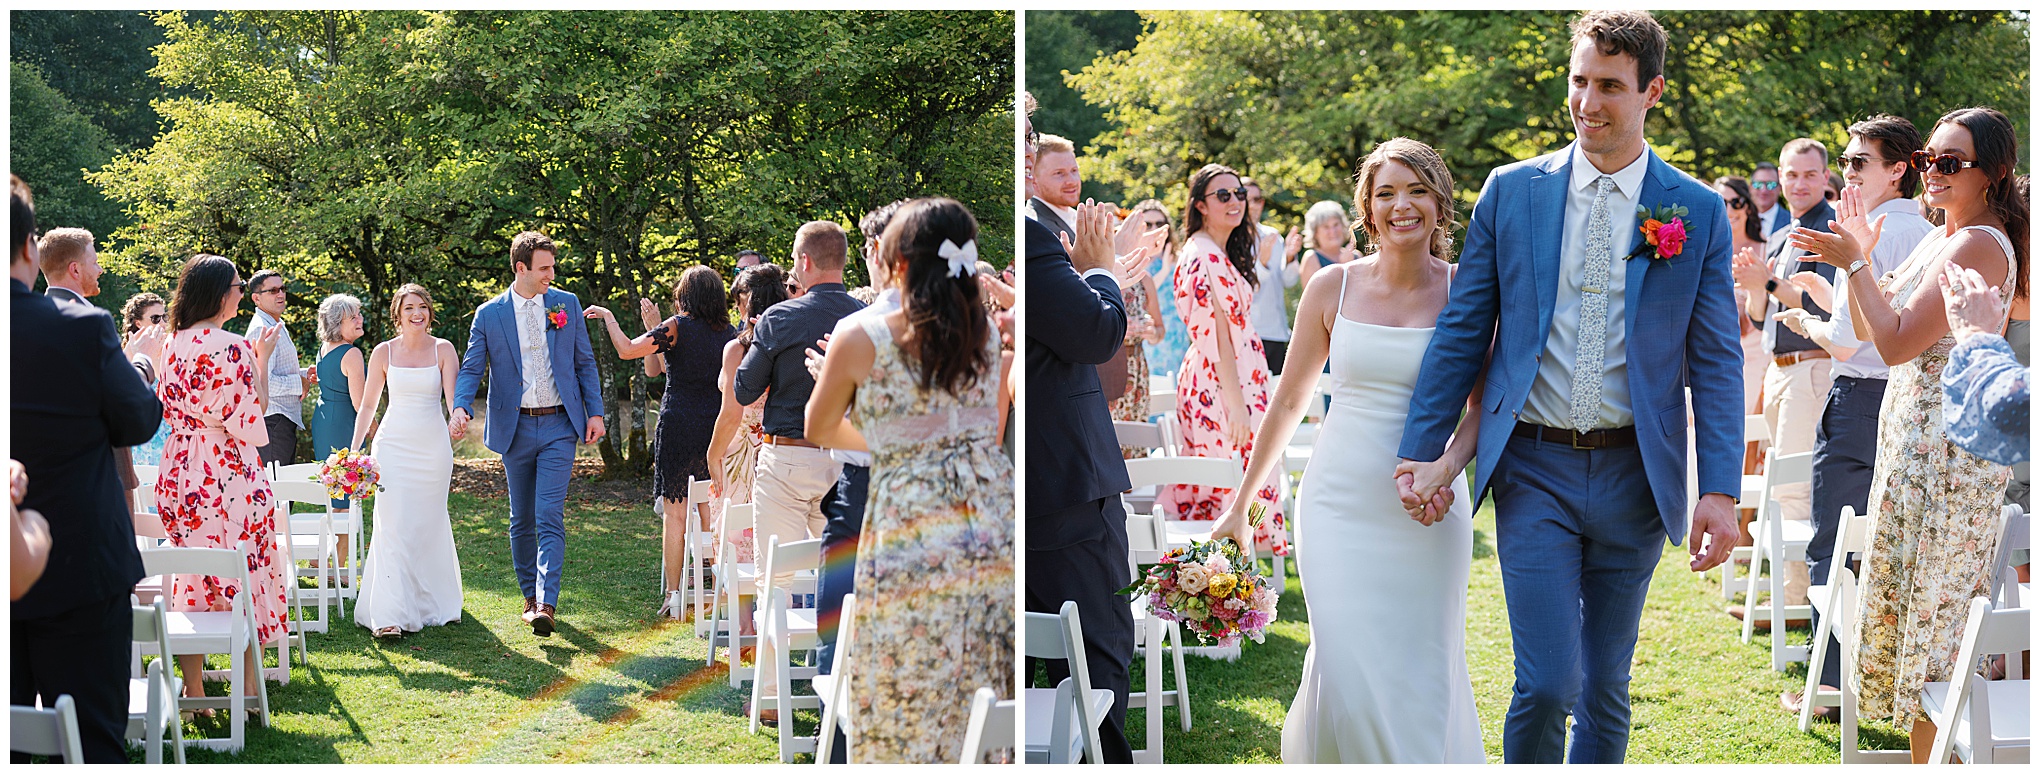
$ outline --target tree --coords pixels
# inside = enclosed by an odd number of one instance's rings
[[[88,119],[103,129],[118,149],[125,150],[146,146],[153,140],[159,121],[150,101],[164,95],[161,84],[146,74],[155,62],[150,50],[165,40],[150,15],[132,11],[80,11],[14,11],[10,12],[11,61],[36,65],[54,89],[68,98]]]
[[[682,269],[697,262],[727,269],[736,249],[755,246],[783,262],[794,228],[811,219],[853,224],[867,210],[907,195],[951,195],[982,215],[981,253],[998,264],[1010,262],[1011,110],[1011,16],[1003,13],[348,12],[225,12],[207,21],[172,12],[155,17],[166,33],[153,74],[190,95],[157,102],[169,128],[153,146],[124,156],[95,178],[137,218],[118,261],[161,274],[195,250],[224,253],[247,267],[284,270],[300,311],[334,290],[361,290],[372,303],[406,281],[427,285],[441,310],[434,333],[462,344],[471,309],[507,284],[509,236],[526,229],[546,230],[561,245],[559,287],[634,318],[637,297],[664,299]],[[612,472],[641,472],[651,465],[643,412],[656,398],[635,364],[616,360],[601,334],[594,336],[613,432],[600,449]]]
[[[50,87],[37,66],[16,62],[10,64],[10,170],[34,187],[39,221],[51,227],[70,226],[86,228],[101,236],[111,234],[121,219],[120,214],[85,178],[86,171],[104,165],[113,155],[113,144],[109,137],[59,92]]]
[[[1270,196],[1269,219],[1295,219],[1320,198],[1351,203],[1351,175],[1374,143],[1396,136],[1414,137],[1438,148],[1453,171],[1462,212],[1469,212],[1480,182],[1495,167],[1563,147],[1573,136],[1565,104],[1570,12],[1300,12],[1159,12],[1143,14],[1146,30],[1135,47],[1103,56],[1068,79],[1086,100],[1105,109],[1111,127],[1093,137],[1084,161],[1086,176],[1125,186],[1128,200],[1153,195],[1180,203],[1190,173],[1207,162],[1220,161],[1261,179]],[[1926,131],[1947,110],[1975,104],[1995,104],[2025,133],[2028,123],[2029,29],[2026,15],[2013,12],[1861,12],[1683,11],[1657,14],[1670,36],[1664,100],[1647,119],[1646,135],[1664,159],[1701,179],[1747,172],[1793,137],[1807,134],[1842,148],[1847,124],[1879,111],[1903,115]]]
[[[1080,144],[1104,131],[1109,126],[1103,109],[1086,103],[1079,93],[1064,83],[1068,73],[1078,71],[1103,54],[1134,47],[1143,28],[1140,16],[1134,11],[1044,11],[1027,13],[1026,24],[1028,66],[1025,86],[1038,102],[1038,109],[1033,117],[1037,131],[1069,137]],[[1118,200],[1122,193],[1117,187],[1086,179],[1082,195],[1102,201]]]

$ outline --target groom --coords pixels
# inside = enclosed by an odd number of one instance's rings
[[[527,230],[512,239],[511,256],[514,279],[509,290],[483,304],[475,313],[456,387],[450,430],[457,438],[465,432],[474,398],[486,370],[490,384],[484,444],[503,456],[512,513],[509,531],[513,562],[524,597],[523,618],[541,638],[553,634],[564,556],[564,502],[577,442],[595,444],[605,433],[599,383],[579,301],[571,293],[550,289],[555,275],[556,246],[545,234]]]
[[[1567,715],[1574,718],[1571,763],[1623,762],[1629,731],[1629,668],[1647,589],[1665,542],[1686,538],[1687,388],[1691,393],[1700,498],[1691,511],[1693,570],[1703,571],[1725,560],[1738,535],[1733,511],[1741,465],[1741,356],[1730,274],[1732,244],[1721,199],[1711,188],[1668,166],[1645,146],[1644,117],[1664,92],[1665,31],[1647,12],[1594,10],[1573,22],[1568,104],[1577,140],[1567,149],[1492,172],[1473,210],[1453,291],[1425,358],[1398,455],[1410,461],[1436,461],[1486,364],[1477,457],[1476,502],[1493,486],[1498,548],[1513,638],[1517,678],[1503,738],[1505,762],[1558,763],[1563,757]],[[1651,241],[1639,233],[1641,205],[1670,224],[1675,206],[1685,237],[1663,230]],[[1424,507],[1405,491],[1406,506]]]

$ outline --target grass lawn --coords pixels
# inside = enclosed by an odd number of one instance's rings
[[[692,625],[657,619],[658,534],[647,497],[634,506],[592,499],[569,500],[566,523],[568,556],[560,607],[560,629],[549,639],[536,638],[520,619],[522,600],[509,557],[507,500],[455,493],[450,502],[465,588],[463,621],[380,643],[351,621],[352,609],[325,634],[312,634],[310,664],[293,667],[289,685],[269,684],[275,726],[249,725],[247,749],[237,755],[191,749],[192,763],[448,763],[613,762],[716,763],[776,761],[776,739],[765,729],[753,736],[740,710],[749,692],[730,688],[723,668],[704,669],[706,642],[694,636]],[[185,721],[186,736],[225,737],[228,729],[221,718]],[[819,720],[812,711],[799,712],[796,730],[811,735]],[[210,693],[223,694],[224,684],[210,684]]]
[[[1723,613],[1717,570],[1698,578],[1687,567],[1687,549],[1668,545],[1652,584],[1632,670],[1632,731],[1627,759],[1631,763],[1838,763],[1839,728],[1831,723],[1815,723],[1809,734],[1797,732],[1797,718],[1777,710],[1777,694],[1803,686],[1803,663],[1782,674],[1770,670],[1769,637],[1760,631],[1747,646],[1740,641],[1739,623]],[[1171,763],[1280,763],[1281,727],[1299,682],[1309,631],[1300,581],[1292,574],[1265,644],[1247,643],[1240,661],[1230,663],[1195,657],[1187,658],[1194,725],[1190,732],[1178,731],[1176,709],[1164,709],[1165,759]],[[1476,513],[1474,555],[1469,583],[1467,653],[1488,762],[1501,763],[1503,723],[1514,679],[1512,647],[1499,567],[1494,551],[1494,516],[1490,505]],[[1867,748],[1906,749],[1906,737],[1886,724],[1865,724],[1859,740]],[[1126,721],[1131,744],[1146,748],[1144,710],[1131,710]],[[1135,660],[1133,686],[1142,686],[1141,660]],[[1808,637],[1804,628],[1789,633],[1798,642]]]

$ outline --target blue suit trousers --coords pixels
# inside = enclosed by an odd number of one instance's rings
[[[564,504],[578,438],[566,412],[541,416],[518,415],[515,437],[503,457],[511,509],[509,533],[513,564],[523,596],[557,606],[564,560]]]

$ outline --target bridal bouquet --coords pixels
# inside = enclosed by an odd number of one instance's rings
[[[1243,636],[1261,644],[1266,627],[1275,619],[1277,596],[1239,546],[1229,539],[1193,543],[1187,549],[1171,549],[1134,584],[1120,592],[1146,594],[1150,612],[1162,620],[1182,623],[1206,644],[1237,645]],[[1266,508],[1258,503],[1250,509],[1250,521],[1257,527]]]
[[[323,463],[315,480],[324,485],[330,497],[337,499],[351,499],[359,497],[370,497],[381,488],[379,481],[379,466],[375,458],[362,452],[344,448],[336,449]]]

